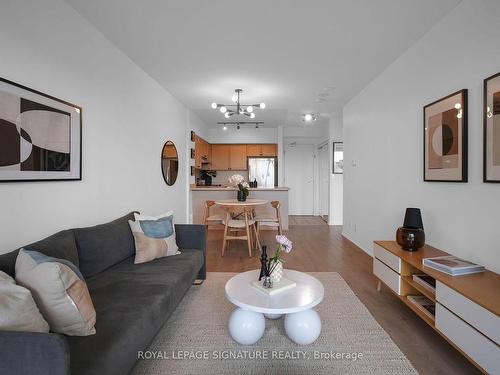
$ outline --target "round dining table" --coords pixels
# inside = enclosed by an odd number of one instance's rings
[[[248,199],[244,201],[239,201],[236,199],[225,199],[221,200],[216,200],[214,203],[226,210],[226,217],[224,221],[224,234],[221,255],[224,256],[228,240],[246,240],[248,245],[249,256],[252,257],[252,235],[255,235],[255,243],[260,250],[260,242],[253,218],[253,213],[256,206],[268,204],[269,201],[261,199]],[[246,232],[244,236],[229,235],[228,230],[238,230]],[[232,219],[231,214],[238,214],[242,216],[241,220]]]

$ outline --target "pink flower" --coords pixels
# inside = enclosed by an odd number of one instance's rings
[[[283,250],[287,253],[290,253],[292,249],[293,245],[292,243],[286,236],[282,235],[277,235],[276,238],[277,243],[285,249]]]

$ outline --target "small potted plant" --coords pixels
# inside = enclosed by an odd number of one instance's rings
[[[228,180],[229,183],[234,186],[238,188],[237,196],[237,200],[242,202],[246,200],[249,194],[249,185],[244,179],[244,177],[238,174],[236,174],[231,176]]]
[[[269,259],[268,263],[268,267],[270,278],[273,283],[279,283],[283,275],[283,265],[284,261],[281,257],[282,252],[289,253],[292,251],[293,244],[286,236],[282,235],[277,235],[276,238],[277,243],[277,247],[274,256]]]

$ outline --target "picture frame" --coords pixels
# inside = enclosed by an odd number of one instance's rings
[[[429,104],[423,107],[423,180],[430,182],[468,182],[468,89],[462,89]]]
[[[332,164],[332,173],[335,174],[343,174],[343,142],[333,142],[333,150],[332,155],[333,153]]]
[[[485,79],[483,83],[483,182],[488,183],[500,183],[500,72]]]
[[[82,180],[82,108],[76,105],[0,77],[0,182],[67,181]]]

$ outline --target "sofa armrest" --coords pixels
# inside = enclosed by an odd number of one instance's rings
[[[70,360],[69,347],[66,338],[61,335],[53,333],[18,332],[10,331],[0,331],[0,374],[19,375],[43,374],[60,375],[66,375],[70,374]]]
[[[176,238],[177,245],[181,249],[194,249],[202,251],[204,259],[203,265],[198,274],[197,279],[206,280],[206,228],[204,225],[190,224],[175,224]]]

